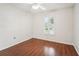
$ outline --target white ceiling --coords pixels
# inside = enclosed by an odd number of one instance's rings
[[[74,4],[72,3],[42,3],[40,4],[46,8],[46,10],[33,10],[32,8],[33,2],[32,4],[28,3],[12,3],[14,4],[10,4],[12,5],[27,12],[29,12],[36,13],[34,12],[38,13],[36,12],[42,12],[47,11],[54,10],[62,8],[72,7]]]

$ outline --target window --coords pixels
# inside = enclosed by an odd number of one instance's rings
[[[45,17],[44,20],[44,31],[47,35],[48,34],[54,35],[54,29],[55,31],[54,25],[54,21],[53,17]]]

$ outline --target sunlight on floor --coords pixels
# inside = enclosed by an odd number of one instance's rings
[[[55,49],[50,47],[44,47],[44,54],[47,56],[54,56],[55,54]]]

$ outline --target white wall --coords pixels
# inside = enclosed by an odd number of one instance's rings
[[[21,10],[19,10],[19,9],[7,4],[0,4],[0,50],[4,49],[11,46],[23,41],[24,41],[31,38],[32,34],[32,26],[31,28],[32,23],[31,25],[32,22],[31,19],[32,21],[30,14]],[[16,37],[16,39],[13,38]]]
[[[73,40],[74,46],[78,53],[79,55],[79,4],[76,4],[74,8],[74,21],[73,22],[74,24],[73,33],[74,31],[73,36],[74,39]]]
[[[65,8],[67,9],[62,9],[54,11],[52,11],[44,13],[39,13],[35,15],[33,21],[34,19],[33,24],[34,27],[33,28],[33,37],[36,38],[45,39],[50,41],[54,41],[67,44],[72,44],[72,8]],[[44,29],[43,25],[44,27],[44,17],[47,16],[52,16],[54,18],[55,22],[55,26],[56,30],[55,31],[55,35],[48,35],[44,34],[43,27]]]

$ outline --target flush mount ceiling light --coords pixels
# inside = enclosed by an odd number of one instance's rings
[[[40,4],[36,4],[38,3],[32,5],[32,9],[37,10],[37,9],[46,10],[46,8]]]

